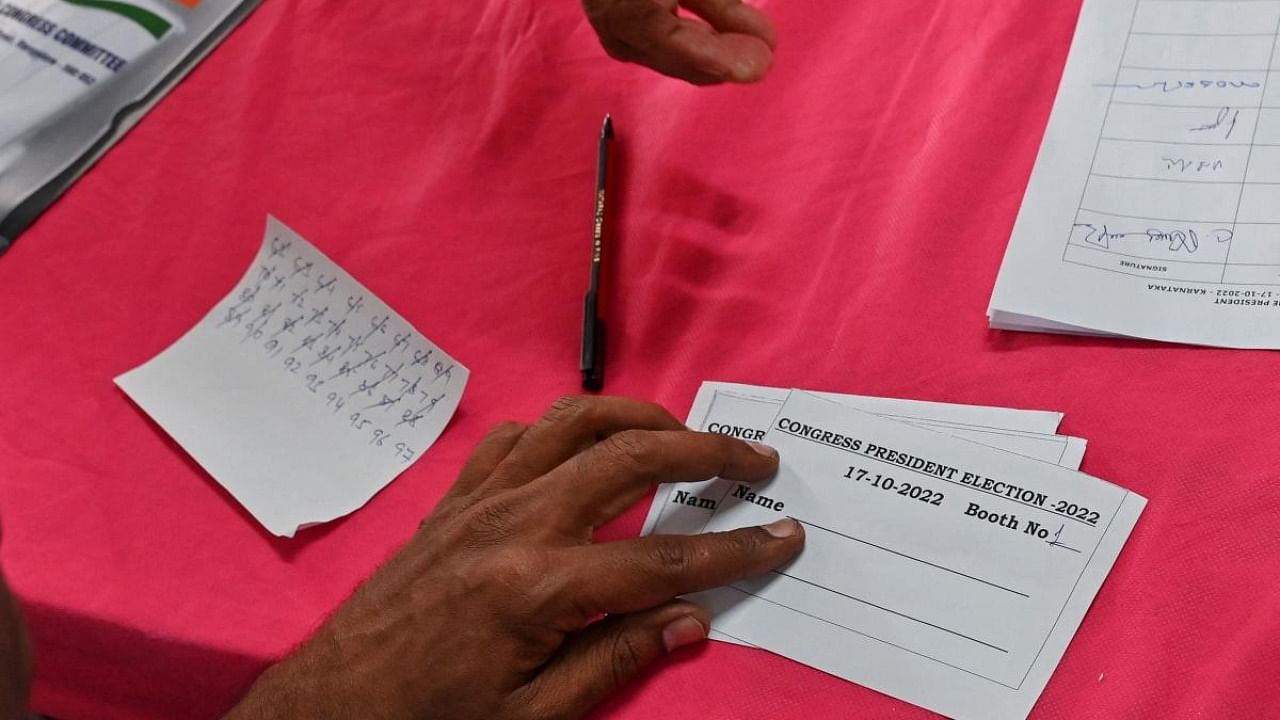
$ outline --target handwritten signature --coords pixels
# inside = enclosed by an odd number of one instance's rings
[[[1262,87],[1262,82],[1251,80],[1242,81],[1220,80],[1161,80],[1152,82],[1136,83],[1096,83],[1095,87],[1105,88],[1132,89],[1143,91],[1157,90],[1164,93],[1170,93],[1183,90],[1200,89],[1257,89]]]
[[[1224,139],[1230,139],[1232,133],[1237,123],[1240,110],[1233,110],[1229,105],[1219,110],[1214,121],[1195,127],[1190,128],[1190,132],[1209,131],[1216,130],[1225,126],[1226,128]]]
[[[1150,244],[1161,244],[1166,246],[1169,252],[1184,251],[1189,254],[1197,252],[1201,244],[1200,235],[1193,229],[1181,229],[1167,230],[1156,228],[1150,228],[1140,231],[1114,232],[1105,224],[1099,226],[1086,223],[1076,223],[1072,228],[1084,231],[1084,242],[1106,249],[1111,249],[1112,241],[1133,238],[1144,239]],[[1219,243],[1229,242],[1233,236],[1233,230],[1218,227],[1208,233],[1209,240]]]
[[[1166,165],[1165,170],[1176,170],[1180,173],[1192,172],[1197,173],[1208,171],[1216,171],[1223,168],[1224,164],[1222,160],[1218,159],[1210,160],[1198,160],[1186,158],[1178,158],[1165,156],[1161,159]]]

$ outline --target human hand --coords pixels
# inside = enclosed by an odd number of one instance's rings
[[[749,83],[762,79],[771,65],[776,33],[768,17],[755,8],[738,0],[583,0],[588,19],[596,31],[606,52],[615,59],[642,64],[667,75],[701,85],[725,82]],[[704,22],[677,16],[677,7],[683,7],[700,17]]]
[[[409,544],[367,581],[295,655],[267,671],[228,719],[352,717],[511,720],[576,718],[668,651],[705,639],[709,618],[699,607],[673,598],[767,572],[792,558],[804,544],[799,523],[785,518],[768,526],[695,536],[655,536],[593,545],[593,531],[640,500],[656,483],[697,481],[716,476],[747,482],[763,480],[777,472],[777,452],[722,435],[691,432],[659,406],[618,398],[563,399],[532,427],[511,423],[498,426],[478,445],[453,486]]]

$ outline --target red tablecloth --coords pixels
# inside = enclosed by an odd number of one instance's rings
[[[617,299],[612,309],[608,391],[653,398],[683,414],[703,378],[941,400],[1065,410],[1064,431],[1091,438],[1084,469],[1148,496],[1152,502],[1033,714],[1037,718],[1245,718],[1280,713],[1280,581],[1277,355],[987,331],[984,307],[1046,122],[1079,5],[1021,0],[769,0],[781,37],[775,70],[761,86],[700,89],[606,60],[574,0],[379,3],[267,1],[264,5],[0,260],[0,489],[3,566],[24,604],[38,650],[35,707],[63,718],[200,718],[222,713],[269,663],[285,654],[418,526],[488,425],[507,418],[533,419],[556,396],[576,390],[581,291],[585,289],[596,132],[606,110],[616,117],[622,160]],[[269,211],[306,236],[474,371],[458,416],[432,451],[353,516],[284,540],[270,537],[110,382],[174,340],[234,284],[255,252]],[[926,718],[929,713],[763,652],[717,645],[680,655],[601,711],[605,718]],[[641,508],[605,530],[613,538],[637,532]]]

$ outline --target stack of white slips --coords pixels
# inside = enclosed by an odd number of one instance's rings
[[[780,472],[772,481],[750,485],[723,480],[659,486],[642,534],[688,534],[726,530],[793,516],[805,526],[806,548],[796,560],[768,575],[690,597],[713,614],[712,638],[765,649],[954,718],[1025,718],[1042,691],[1147,501],[1136,494],[1076,471],[1084,457],[1085,439],[1056,434],[1062,413],[831,394],[706,381],[700,389],[686,423],[692,428],[770,444],[781,452]]]

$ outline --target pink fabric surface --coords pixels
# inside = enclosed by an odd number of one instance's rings
[[[505,418],[533,419],[557,396],[576,391],[581,292],[585,291],[595,140],[603,113],[612,111],[622,140],[615,295],[611,311],[607,391],[655,399],[682,415],[703,378],[1066,411],[1064,431],[1091,439],[1084,469],[1149,497],[1150,505],[1033,714],[1035,718],[1245,718],[1275,716],[1280,690],[1272,678],[1280,659],[1280,494],[1276,354],[988,331],[983,313],[1060,78],[1079,3],[1011,0],[765,0],[781,37],[775,70],[761,86],[700,89],[606,60],[574,0],[381,3],[269,0],[0,259],[0,502],[3,567],[25,607],[38,649],[35,707],[62,718],[211,718],[226,710],[265,666],[284,655],[416,529],[488,426]],[[110,382],[168,345],[229,290],[255,253],[268,211],[293,226],[474,371],[459,413],[437,446],[358,513],[288,540],[271,538]],[[926,718],[930,713],[763,652],[714,644],[678,655],[600,710],[601,718]],[[644,512],[638,507],[603,532],[610,539],[637,533]]]

